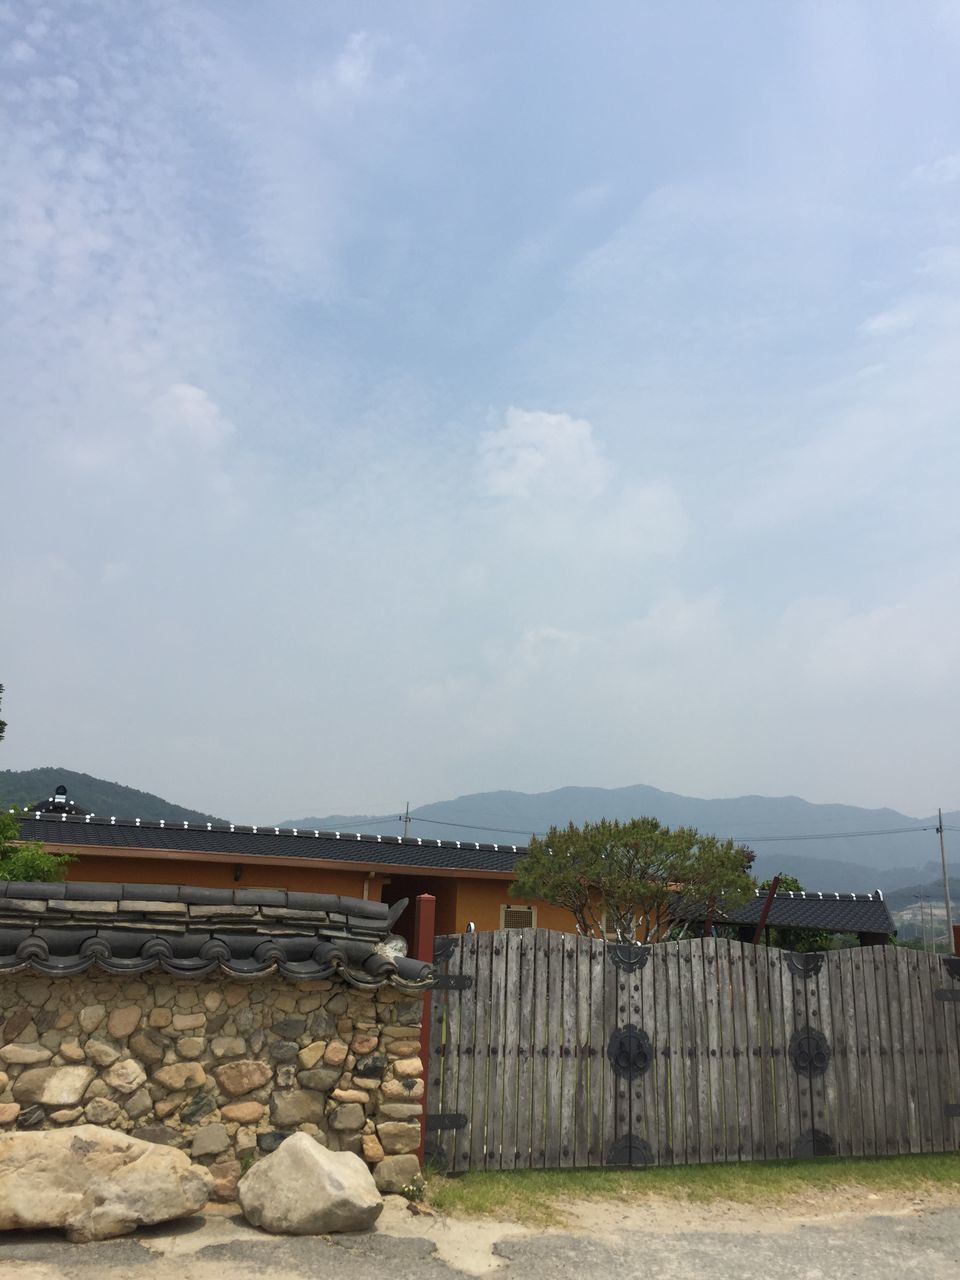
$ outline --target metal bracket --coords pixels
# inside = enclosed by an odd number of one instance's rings
[[[832,1137],[828,1134],[817,1129],[812,1129],[800,1135],[797,1143],[795,1153],[798,1158],[805,1158],[835,1155],[835,1147]]]
[[[459,939],[455,936],[437,937],[434,942],[434,963],[438,964],[449,960],[455,952]]]
[[[625,1166],[636,1167],[655,1163],[653,1153],[648,1142],[632,1134],[624,1134],[612,1144],[606,1163],[609,1166]]]
[[[786,955],[786,963],[791,972],[797,976],[804,977],[814,976],[821,971],[825,956],[823,952],[809,952],[803,953],[791,952]]]
[[[796,1072],[813,1077],[825,1073],[830,1061],[831,1051],[825,1036],[818,1030],[805,1026],[792,1034],[789,1049],[789,1056]]]
[[[953,990],[951,989],[939,989],[934,992],[934,998],[939,1001],[944,1002],[956,1002],[960,1003],[960,989]]]
[[[608,944],[608,953],[614,964],[619,968],[627,972],[632,972],[643,968],[649,959],[650,947],[631,942],[627,943]]]
[[[615,1074],[629,1079],[645,1073],[652,1066],[653,1050],[649,1037],[645,1031],[630,1024],[622,1028],[615,1028],[611,1033],[607,1050],[607,1055]]]
[[[446,1113],[437,1113],[424,1115],[425,1131],[430,1132],[445,1130],[459,1130],[466,1127],[468,1120],[466,1114],[450,1112]]]
[[[944,1105],[944,1115],[948,1118],[956,1118],[960,1119],[960,1104],[956,1103],[949,1103]]]
[[[943,963],[951,977],[956,980],[960,980],[960,956],[943,957]]]
[[[473,987],[474,979],[471,975],[455,974],[440,974],[435,977],[432,985],[434,990],[451,990],[460,991],[467,990]]]

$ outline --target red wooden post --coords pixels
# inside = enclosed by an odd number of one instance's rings
[[[763,932],[769,913],[774,901],[781,877],[777,875],[772,880],[760,915],[752,941],[754,945],[759,945],[763,936]]]
[[[413,958],[432,964],[434,959],[435,922],[436,916],[436,899],[434,895],[422,894],[417,896],[415,905],[414,948]],[[420,1040],[420,1053],[424,1074],[424,1092],[422,1103],[420,1144],[417,1153],[422,1167],[424,1156],[426,1128],[427,1077],[430,1069],[430,1029],[431,995],[428,990],[423,996],[422,1018]]]

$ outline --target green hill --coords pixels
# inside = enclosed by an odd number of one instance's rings
[[[14,805],[29,805],[52,796],[58,785],[65,785],[70,800],[98,816],[196,822],[224,822],[220,818],[171,803],[157,796],[122,785],[59,767],[45,767],[37,769],[19,771],[9,770],[0,771],[0,808],[6,809]]]

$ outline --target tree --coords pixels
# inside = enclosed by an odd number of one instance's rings
[[[672,830],[652,818],[644,817],[624,822],[603,820],[578,827],[571,822],[566,828],[552,827],[543,838],[532,837],[526,854],[518,861],[511,895],[522,899],[538,898],[571,911],[581,935],[603,937],[614,931],[621,942],[648,936],[654,922],[663,925],[677,896],[702,902],[723,894],[727,902],[741,901],[754,890],[748,871],[754,855],[745,847],[683,827]]]
[[[65,878],[67,866],[75,859],[69,855],[49,853],[41,842],[33,841],[20,842],[19,822],[16,811],[0,812],[0,881],[56,881]]]

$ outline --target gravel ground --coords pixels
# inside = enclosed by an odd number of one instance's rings
[[[254,1280],[336,1276],[338,1280],[439,1280],[497,1272],[497,1280],[572,1280],[599,1273],[669,1280],[702,1276],[715,1280],[776,1276],[777,1280],[899,1280],[914,1276],[930,1280],[955,1280],[960,1273],[960,1207],[910,1207],[880,1214],[818,1212],[806,1219],[776,1212],[731,1210],[732,1222],[716,1207],[692,1230],[692,1214],[671,1224],[664,1215],[640,1205],[594,1215],[594,1224],[571,1231],[533,1231],[505,1223],[412,1217],[403,1202],[389,1204],[377,1231],[360,1236],[279,1238],[256,1232],[234,1214],[214,1213],[171,1227],[147,1229],[132,1237],[90,1245],[69,1245],[57,1233],[13,1233],[0,1241],[1,1280],[124,1279],[149,1275],[149,1280]],[[589,1223],[589,1206],[580,1206],[583,1221]]]

